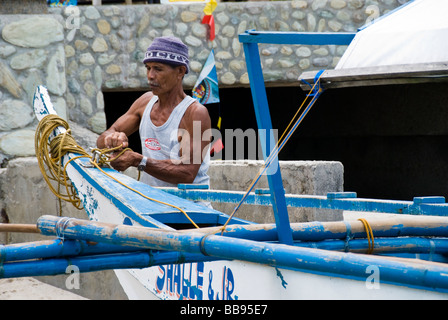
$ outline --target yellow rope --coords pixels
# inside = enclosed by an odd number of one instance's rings
[[[65,171],[61,167],[62,156],[67,152],[79,153],[85,155],[84,150],[73,143],[73,139],[69,133],[68,124],[62,119],[54,115],[49,115],[40,121],[36,130],[35,141],[35,149],[39,167],[43,175],[44,180],[46,181],[51,191],[56,195],[59,200],[60,206],[60,215],[62,210],[61,203],[62,200],[72,203],[77,208],[82,210],[82,204],[73,187],[68,181]],[[58,126],[64,127],[67,131],[63,134],[57,136],[48,144],[49,138],[53,132]],[[56,181],[57,185],[57,189],[49,182]],[[60,189],[65,186],[65,193]]]
[[[357,219],[362,222],[364,226],[367,235],[368,243],[368,247],[367,254],[371,254],[373,253],[374,245],[374,238],[372,229],[370,225],[366,219],[363,218]]]
[[[35,147],[36,155],[41,172],[50,189],[58,198],[60,205],[60,216],[62,209],[61,204],[62,200],[72,203],[77,209],[83,209],[82,204],[74,188],[66,174],[67,165],[72,161],[83,157],[92,158],[81,146],[79,146],[70,134],[69,124],[63,119],[56,115],[47,115],[40,121],[36,130],[35,141]],[[121,149],[121,146],[116,148],[106,149],[92,149],[99,155],[94,161],[90,160],[91,163],[104,174],[115,181],[134,192],[149,200],[172,207],[182,212],[195,227],[199,228],[183,209],[177,206],[151,198],[136,190],[130,187],[104,171],[101,166],[116,159],[125,152],[132,149],[127,148],[121,151],[118,155],[111,159],[106,154]],[[68,153],[81,154],[72,158],[62,168],[62,163],[63,157]],[[50,140],[51,135],[56,128],[61,126],[65,128],[66,132],[58,135]],[[56,181],[57,189],[52,185],[51,181]],[[141,218],[146,220],[144,217],[136,213]],[[65,187],[65,192],[60,190]]]

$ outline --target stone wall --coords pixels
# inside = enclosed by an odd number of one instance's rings
[[[32,99],[36,85],[43,84],[47,86],[51,93],[56,107],[61,116],[66,117],[66,105],[65,101],[66,87],[65,58],[64,43],[65,36],[62,17],[55,15],[0,15],[0,27],[1,31],[0,48],[0,163],[6,158],[34,155],[34,145],[33,140],[36,122],[32,107]]]
[[[353,32],[371,18],[395,8],[407,0],[294,0],[294,1],[219,3],[214,13],[216,24],[216,39],[212,42],[207,40],[207,26],[201,23],[203,4],[109,6],[86,6],[48,9],[49,14],[29,15],[0,15],[0,164],[10,158],[34,155],[33,135],[36,124],[31,107],[31,101],[35,86],[39,84],[46,85],[60,115],[97,133],[103,132],[106,125],[104,110],[103,90],[139,90],[147,88],[145,69],[141,63],[145,50],[155,37],[172,34],[181,38],[190,46],[192,72],[184,79],[185,89],[193,86],[210,51],[214,49],[220,87],[249,86],[242,47],[237,35],[249,29],[278,31]],[[271,45],[260,45],[264,76],[268,84],[294,83],[303,71],[333,67],[345,50],[345,46],[333,46]]]

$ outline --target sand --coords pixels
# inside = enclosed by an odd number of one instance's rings
[[[0,300],[87,300],[87,299],[71,292],[54,287],[30,277],[24,277],[22,278],[0,279]]]

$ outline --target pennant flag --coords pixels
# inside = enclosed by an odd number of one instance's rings
[[[208,24],[210,28],[210,32],[209,37],[210,41],[213,41],[215,37],[215,27],[214,18],[212,14],[214,10],[215,10],[217,5],[217,1],[215,0],[210,0],[206,5],[203,11],[205,15],[202,20],[202,24]]]
[[[209,40],[212,41],[215,39],[215,26],[214,19],[213,15],[206,15],[203,17],[202,24],[208,24],[210,28],[209,29]]]
[[[212,49],[206,61],[195,85],[192,91],[193,98],[197,99],[203,105],[212,103],[216,103],[220,102],[219,96],[219,92],[217,75],[214,56],[214,52]]]
[[[224,149],[224,146],[221,138],[217,139],[219,140],[214,141],[211,147],[210,151],[210,155],[212,156],[216,153],[218,153]]]

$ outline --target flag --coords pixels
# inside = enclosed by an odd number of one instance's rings
[[[217,1],[215,0],[210,0],[206,5],[203,10],[204,14],[203,21],[202,19],[202,24],[208,24],[210,28],[209,37],[209,41],[213,41],[215,37],[215,25],[214,18],[212,14],[215,9],[217,6]]]
[[[209,40],[212,41],[215,39],[215,26],[214,19],[213,15],[206,15],[203,17],[202,24],[208,24],[210,29],[209,30]]]
[[[218,81],[213,50],[212,49],[206,61],[195,85],[192,91],[193,98],[197,99],[203,105],[212,103],[216,103],[220,102],[219,95]]]
[[[203,11],[205,15],[212,15],[213,11],[216,9],[217,5],[217,1],[215,0],[210,0],[205,6]]]
[[[76,6],[77,4],[77,0],[47,0],[47,4],[52,7],[59,6],[69,6],[71,5]]]

